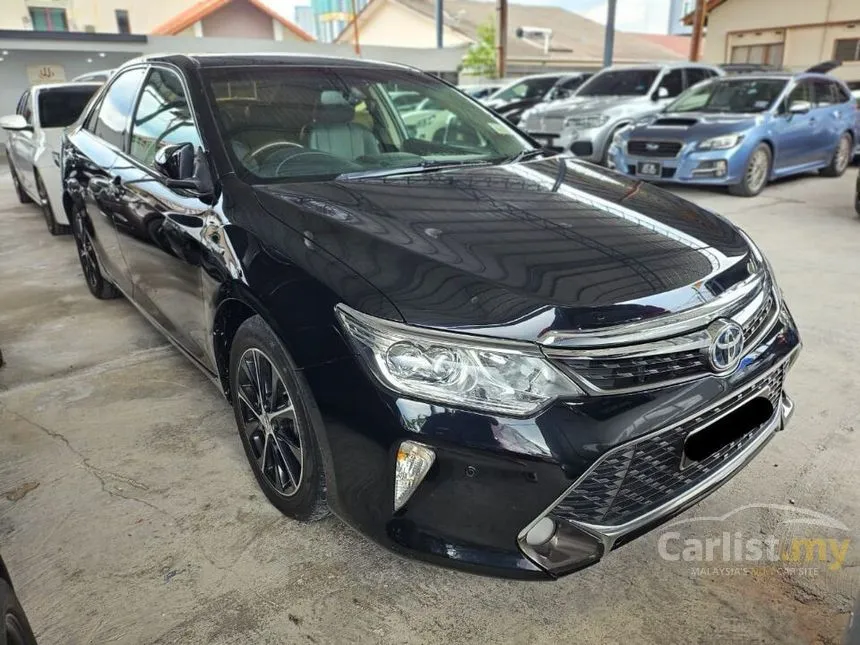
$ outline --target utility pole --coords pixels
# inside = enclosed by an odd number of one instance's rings
[[[358,19],[356,0],[351,0],[352,17],[353,25],[353,36],[354,50],[357,56],[361,56]]]
[[[507,0],[497,0],[496,41],[496,64],[497,78],[502,79],[506,76],[506,72],[507,35],[508,31],[508,4]]]
[[[605,29],[604,51],[603,58],[603,67],[608,67],[612,65],[613,58],[615,30],[616,8],[617,0],[608,0],[607,7],[607,17]]]
[[[436,0],[435,9],[436,33],[436,47],[440,49],[443,48],[444,15],[443,0]]]
[[[691,39],[689,60],[695,62],[700,60],[700,52],[706,14],[705,5],[705,0],[696,0],[696,7],[694,17],[693,29]]]

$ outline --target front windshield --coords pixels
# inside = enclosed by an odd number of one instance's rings
[[[504,121],[438,79],[406,70],[363,68],[235,67],[204,70],[221,134],[239,175],[251,182],[328,180],[344,174],[393,171],[399,168],[425,168],[472,163],[500,163],[534,147]],[[410,101],[395,100],[408,95]]]
[[[648,93],[659,73],[659,69],[623,69],[604,71],[594,76],[579,89],[576,96],[643,96]]]
[[[730,79],[722,78],[692,87],[666,108],[666,112],[759,113],[770,109],[778,99],[787,83],[786,79],[773,78],[769,79],[755,78]]]

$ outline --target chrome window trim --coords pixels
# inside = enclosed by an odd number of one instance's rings
[[[771,418],[753,441],[710,475],[680,495],[642,515],[621,525],[610,526],[594,525],[583,522],[569,521],[572,526],[579,528],[603,543],[604,555],[608,553],[619,538],[694,502],[746,465],[771,438],[780,429],[787,423],[794,410],[794,402],[783,390],[778,406]],[[525,540],[527,533],[542,519],[547,516],[591,474],[607,456],[621,450],[628,449],[633,444],[644,441],[688,423],[741,393],[753,392],[759,384],[779,370],[788,368],[797,357],[801,346],[797,346],[777,364],[745,386],[726,395],[706,408],[689,415],[677,422],[619,445],[603,454],[540,514],[519,533],[517,541],[524,554],[528,555],[529,548]],[[749,397],[745,398],[713,419],[708,420],[708,425],[736,409],[748,401]]]
[[[760,291],[765,291],[762,286],[768,281],[764,272],[759,272],[730,288],[710,301],[696,307],[679,312],[659,316],[645,320],[600,329],[575,331],[550,331],[541,335],[536,341],[544,347],[561,348],[571,347],[592,348],[619,345],[632,345],[678,335],[707,326],[715,319],[721,316],[728,316],[727,312]]]

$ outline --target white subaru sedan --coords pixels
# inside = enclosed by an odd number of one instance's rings
[[[15,114],[0,118],[0,127],[9,133],[5,146],[11,174],[19,200],[23,203],[34,201],[41,206],[49,230],[53,235],[68,232],[69,222],[62,203],[62,188],[57,157],[64,128],[75,122],[95,92],[101,87],[102,83],[61,83],[35,86],[25,91],[19,100]]]

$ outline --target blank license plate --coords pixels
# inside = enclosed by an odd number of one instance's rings
[[[661,176],[661,164],[653,162],[639,162],[637,168],[637,174],[642,176],[657,177]]]

